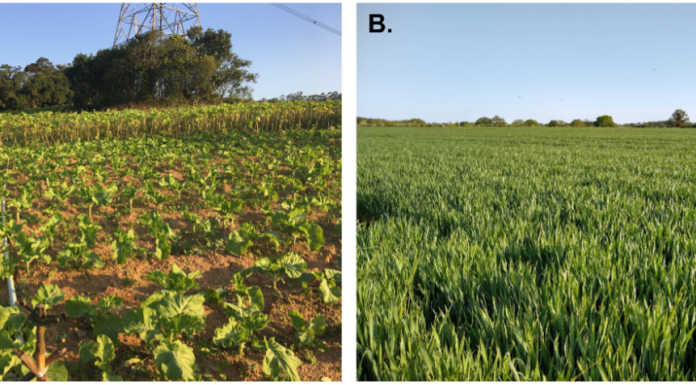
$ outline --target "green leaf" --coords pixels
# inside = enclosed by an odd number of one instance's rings
[[[292,252],[291,252],[281,257],[279,261],[280,265],[284,267],[286,274],[290,277],[295,279],[299,278],[306,269],[307,265],[306,261],[298,255]]]
[[[97,307],[103,314],[113,309],[121,306],[123,302],[123,298],[116,296],[108,296],[99,300]]]
[[[20,310],[16,305],[11,307],[0,307],[0,328],[9,331],[14,332],[14,330],[19,329],[23,325],[27,318],[26,314]]]
[[[50,309],[52,306],[64,301],[64,296],[58,287],[59,286],[49,284],[49,285],[42,284],[39,288],[35,296],[33,297],[32,304],[35,308],[39,304],[44,304],[46,309]]]
[[[166,292],[160,302],[158,310],[161,315],[167,317],[173,317],[179,314],[189,314],[200,319],[205,320],[205,315],[203,305],[205,301],[204,295],[201,293],[189,296],[182,296],[176,295],[170,292]]]
[[[67,369],[63,363],[58,361],[53,363],[47,370],[46,375],[51,381],[58,382],[68,382],[68,373]]]
[[[0,263],[0,279],[4,280],[8,278],[14,274],[17,265],[20,261],[14,258],[4,258]]]
[[[312,330],[316,336],[321,335],[325,332],[326,325],[326,321],[323,315],[318,315],[311,320],[308,326],[310,330]]]
[[[249,239],[242,236],[238,230],[235,230],[230,233],[228,242],[226,244],[225,249],[232,254],[236,255],[240,255],[246,252],[249,247],[253,246],[253,242]]]
[[[85,317],[92,316],[96,314],[96,305],[91,305],[91,301],[88,297],[75,296],[66,301],[66,306],[65,308],[66,312],[70,318]]]
[[[274,338],[272,338],[266,342],[267,352],[263,362],[263,372],[274,381],[301,381],[299,374],[297,373],[297,369],[301,364],[300,359],[295,356],[293,352],[277,343]]]
[[[92,251],[88,250],[82,254],[82,265],[86,268],[102,268],[104,265],[104,263],[98,255]]]
[[[81,362],[86,363],[93,359],[96,359],[95,366],[102,368],[112,362],[115,357],[114,343],[112,341],[107,335],[99,335],[95,341],[89,341],[81,344],[79,352]]]
[[[243,325],[246,329],[254,331],[259,331],[263,329],[267,326],[270,321],[269,317],[259,311],[252,314],[247,317],[243,318]]]
[[[260,233],[258,237],[261,238],[267,238],[274,244],[276,248],[282,243],[282,238],[277,232],[273,231],[264,231]]]
[[[0,330],[0,350],[12,349],[20,347],[20,342],[12,337],[10,333],[14,333],[14,331]]]
[[[160,304],[161,301],[165,294],[164,292],[159,291],[154,293],[140,303],[140,307],[143,308],[150,308],[156,311],[158,311]]]
[[[338,303],[339,299],[342,294],[340,288],[336,286],[330,287],[326,279],[322,280],[318,290],[320,295],[322,299],[325,304],[333,304]]]
[[[299,312],[295,310],[291,310],[289,313],[289,316],[291,320],[291,323],[296,330],[300,331],[304,329],[306,325],[306,322],[302,316]]]
[[[228,323],[221,327],[216,329],[213,338],[213,342],[217,345],[225,347],[231,347],[245,343],[251,336],[251,331],[238,327],[237,321],[231,316]]]
[[[168,275],[158,270],[153,271],[147,275],[143,275],[142,277],[158,284],[169,291],[174,291],[181,295],[191,289],[198,289],[199,285],[195,283],[195,279],[200,278],[202,275],[200,271],[194,271],[187,275],[184,271],[180,269],[176,263],[174,263],[169,274]]]
[[[164,340],[153,352],[155,358],[155,362],[160,371],[167,379],[176,381],[181,379],[186,380],[193,380],[194,367],[195,363],[195,357],[192,349],[178,341],[169,342]]]
[[[21,360],[12,352],[6,352],[0,356],[0,374],[1,372],[0,378],[9,372],[12,368],[16,366],[21,365]]]
[[[306,234],[308,238],[308,246],[311,251],[318,251],[325,242],[322,228],[316,224],[312,224],[303,228],[307,229],[306,230]]]
[[[145,307],[126,313],[123,318],[123,328],[125,333],[129,334],[138,333],[142,341],[149,345],[156,339],[160,341],[164,339],[164,335],[163,335],[158,322],[158,316],[156,311],[148,307]]]
[[[201,332],[205,327],[205,319],[189,314],[179,314],[173,317],[164,317],[161,319],[161,323],[168,336],[177,336],[181,334],[185,334],[191,336],[195,333]]]
[[[208,304],[212,306],[217,306],[223,303],[224,300],[230,292],[230,290],[225,288],[220,288],[216,289],[209,289],[205,294],[205,299]]]
[[[94,325],[94,329],[92,335],[97,336],[102,334],[108,336],[112,340],[114,344],[118,346],[118,337],[121,332],[123,332],[123,325],[122,318],[117,315],[109,315],[97,321]]]
[[[259,309],[263,309],[264,307],[264,298],[263,294],[261,290],[258,286],[253,286],[248,288],[248,295],[250,299],[251,304],[254,305]]]
[[[118,264],[122,264],[126,262],[128,258],[130,258],[132,254],[132,250],[129,244],[121,243],[117,241],[113,241],[111,247],[113,251],[112,258],[115,259]]]

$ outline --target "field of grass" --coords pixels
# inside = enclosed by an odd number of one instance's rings
[[[357,208],[360,224],[358,230],[358,375],[362,380],[696,380],[696,129],[558,128],[358,128]]]
[[[49,117],[63,120],[66,135],[70,118],[82,125],[73,127],[75,140],[59,140],[0,147],[0,187],[8,208],[0,235],[8,239],[7,256],[0,265],[0,278],[14,277],[20,299],[27,298],[30,305],[44,303],[52,314],[67,313],[68,320],[46,329],[47,352],[67,348],[66,357],[48,372],[52,380],[276,380],[341,380],[341,235],[341,129],[272,130],[285,124],[260,115],[259,127],[242,124],[235,128],[225,109],[175,112],[122,111],[114,114],[71,114]],[[17,379],[27,370],[11,349],[20,345],[17,328],[23,328],[23,350],[30,354],[36,349],[35,330],[19,308],[9,306],[4,282],[0,287],[0,373],[4,379]],[[190,132],[164,132],[152,123],[160,119],[185,122]],[[317,115],[269,113],[273,117],[299,118],[311,128],[325,121]],[[141,135],[126,139],[106,139],[119,134],[119,128],[108,122],[123,116],[122,134],[138,132],[137,119],[142,119]],[[24,119],[41,127],[41,114],[9,116],[6,133],[13,132],[13,124]],[[80,126],[102,131],[102,140],[83,141]]]

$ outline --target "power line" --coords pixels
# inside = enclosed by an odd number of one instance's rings
[[[327,30],[342,37],[341,31],[335,29],[327,25],[313,19],[303,14],[289,8],[281,4],[275,3],[271,3],[271,5],[275,6],[285,11],[305,20]]]

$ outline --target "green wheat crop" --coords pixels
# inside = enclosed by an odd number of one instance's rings
[[[696,163],[696,130],[610,128],[415,128],[359,128],[358,133],[358,304],[358,376],[363,380],[696,380]]]

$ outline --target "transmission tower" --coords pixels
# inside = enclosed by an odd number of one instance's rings
[[[165,3],[122,3],[114,43],[115,46],[126,41],[137,34],[155,30],[160,30],[167,36],[174,34],[178,34],[184,36],[188,28],[196,25],[201,26],[201,23],[197,3],[181,3],[182,8],[176,8]]]

